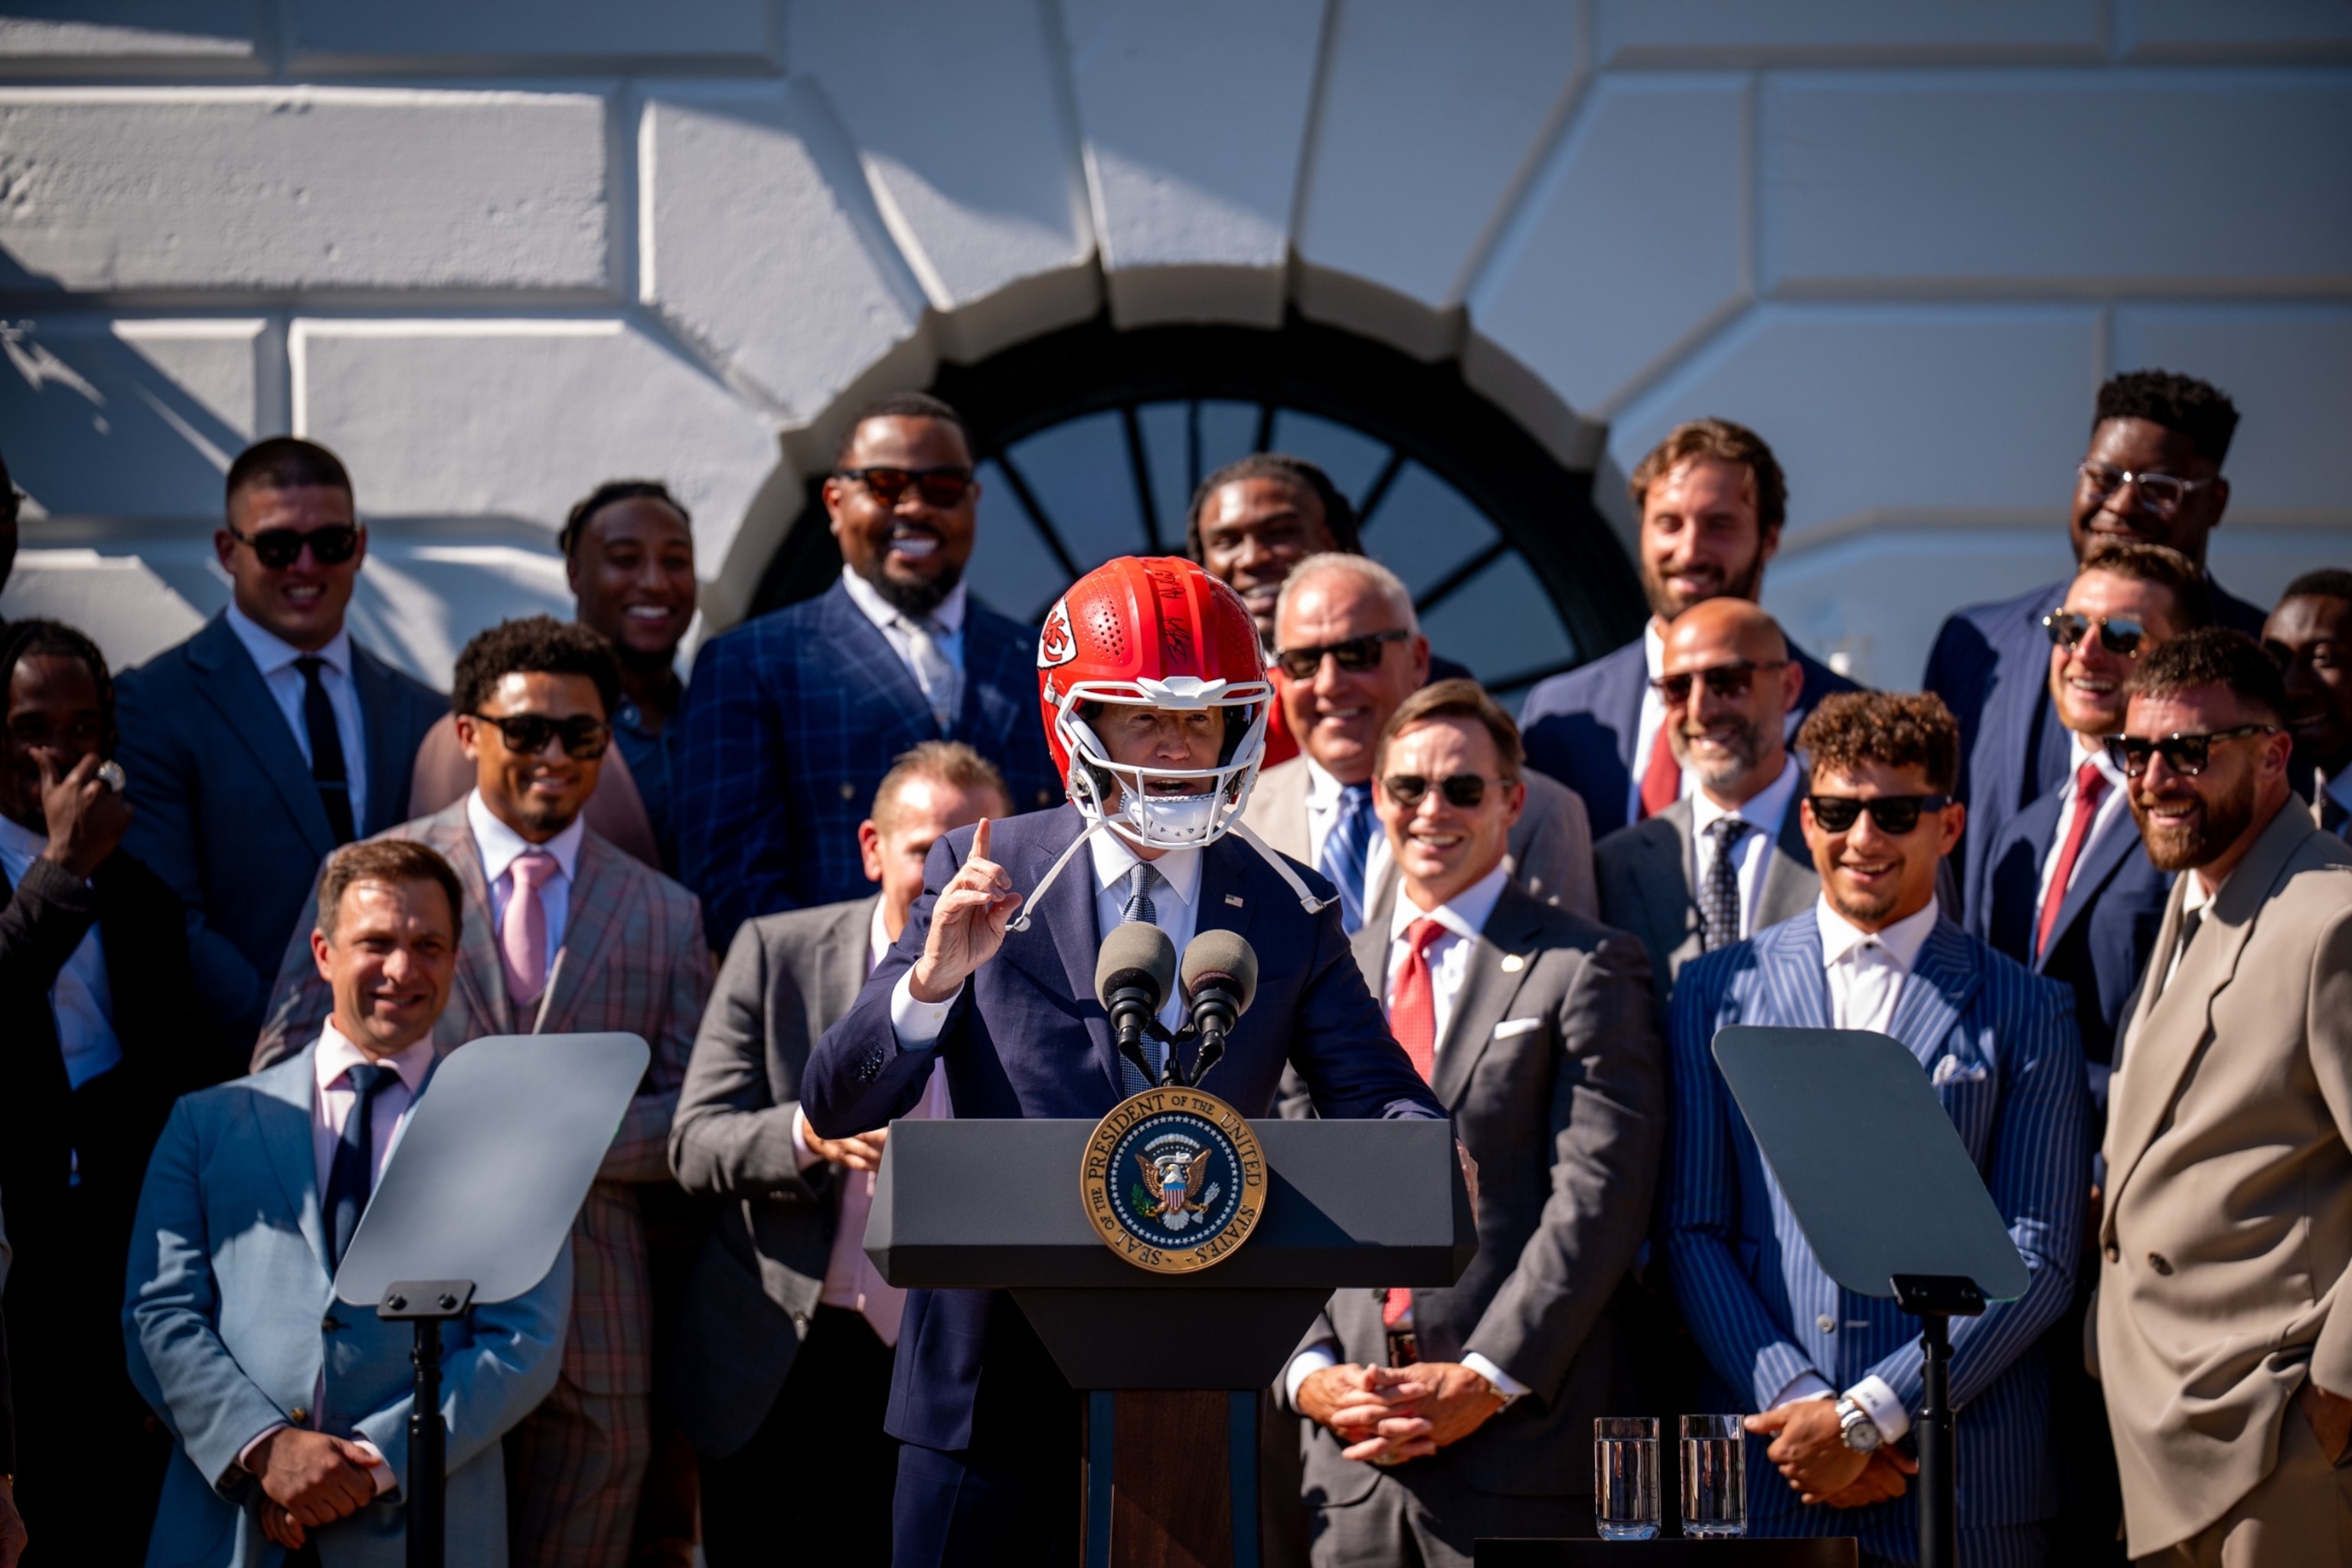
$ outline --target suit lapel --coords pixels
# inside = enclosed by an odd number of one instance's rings
[[[842,907],[840,914],[825,930],[813,972],[819,977],[820,994],[813,999],[812,1016],[830,1021],[846,1014],[867,978],[869,937],[880,893]]]
[[[531,1025],[530,1033],[563,1032],[572,1026],[579,994],[590,976],[599,973],[625,925],[627,910],[621,892],[625,878],[619,853],[593,831],[583,833],[567,910],[564,937]]]
[[[404,820],[412,760],[391,728],[403,713],[395,679],[389,667],[354,642],[351,646],[352,683],[361,711],[368,785],[368,820],[358,826],[362,837]]]
[[[1541,909],[1507,884],[1469,954],[1467,971],[1437,1052],[1432,1091],[1449,1110],[1455,1108],[1466,1090],[1475,1068],[1491,1043],[1494,1028],[1502,1022],[1528,973],[1542,926]],[[1505,967],[1514,957],[1519,961],[1516,968]]]
[[[439,852],[456,871],[464,889],[467,905],[456,984],[475,1018],[483,1022],[491,1036],[517,1033],[505,983],[493,906],[478,848],[467,816],[463,799],[425,822],[416,837]],[[463,1043],[436,1030],[436,1047],[443,1053]],[[454,1005],[444,1016],[445,1026],[458,1014]]]
[[[971,601],[968,595],[963,636],[965,674],[961,705],[955,725],[955,737],[990,752],[999,750],[1019,722],[1021,704],[1031,701],[1034,685],[1026,669],[1032,656],[1028,640],[1009,635],[1007,628]]]
[[[1946,919],[1937,919],[1902,987],[1888,1034],[1904,1044],[1930,1069],[1963,1014],[1981,978],[1966,933]]]
[[[892,755],[924,740],[941,738],[927,699],[909,670],[877,626],[863,613],[837,581],[824,601],[827,650],[835,662],[837,678],[848,689],[852,711],[883,728],[885,752]],[[967,707],[971,686],[971,619],[967,618]]]
[[[1243,896],[1249,871],[1258,863],[1256,852],[1229,835],[1219,837],[1202,851],[1202,868],[1197,891],[1199,906],[1195,912],[1195,935],[1212,930],[1224,930],[1246,939],[1257,904]]]
[[[2011,700],[2001,704],[2000,721],[2001,755],[2008,760],[1998,779],[1975,781],[1977,790],[1996,792],[2001,817],[2012,816],[2031,799],[2042,794],[2039,777],[2030,781],[2025,776],[2025,762],[2031,754],[2042,765],[2034,743],[2043,722],[2047,700],[2047,657],[2035,657],[2042,650],[2038,626],[2042,609],[2029,605],[2023,626],[2010,628],[2016,643],[2003,649],[2000,679],[2019,681]]]
[[[1769,1010],[1767,1016],[1785,1020],[1788,1026],[1821,1029],[1832,1026],[1822,945],[1817,921],[1802,917],[1761,931],[1752,941]]]
[[[1819,878],[1802,831],[1800,803],[1809,787],[1809,780],[1801,772],[1796,789],[1784,810],[1779,832],[1765,857],[1763,879],[1753,923],[1757,931],[1790,920],[1813,907],[1820,894]]]
[[[215,616],[196,637],[190,649],[191,663],[208,677],[196,683],[199,695],[221,715],[226,730],[248,751],[307,839],[315,856],[321,859],[335,847],[333,833],[299,748],[286,720],[257,667],[226,622],[225,614]]]
[[[2034,971],[2041,973],[2044,958],[2056,952],[2073,924],[2083,916],[2130,855],[2142,842],[2126,811],[2123,816],[2109,823],[2092,841],[2076,867],[2072,883],[2065,892],[2049,943],[2035,957]]]
[[[253,1097],[246,1106],[300,1233],[312,1247],[322,1268],[331,1271],[317,1173],[317,1155],[313,1137],[313,1106],[316,1042],[251,1079]]]
[[[1696,899],[1696,866],[1693,809],[1686,798],[1675,802],[1654,819],[1660,826],[1647,841],[1658,846],[1657,853],[1646,858],[1642,879],[1643,900],[1659,918],[1659,929],[1672,939],[1661,955],[1670,960],[1674,953],[1695,955],[1704,950],[1704,919]]]
[[[1009,933],[998,957],[1027,973],[1049,996],[1067,992],[1086,1025],[1097,1068],[1118,1099],[1123,1099],[1122,1079],[1108,1018],[1096,1003],[1094,971],[1100,942],[1096,906],[1097,887],[1091,851],[1080,848],[1029,911],[1030,924],[1024,932]],[[1001,859],[1017,889],[1031,897],[1055,858],[1085,831],[1085,821],[1074,805],[1055,808],[1055,822],[1029,850],[1025,864]]]

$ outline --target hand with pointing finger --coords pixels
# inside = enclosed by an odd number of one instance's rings
[[[982,817],[976,828],[968,858],[934,901],[923,953],[909,972],[909,993],[919,1002],[942,1003],[954,997],[972,973],[995,955],[1003,943],[1006,927],[1021,903],[1006,872],[988,858],[992,823]]]

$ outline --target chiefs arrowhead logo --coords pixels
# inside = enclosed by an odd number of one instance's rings
[[[1068,662],[1075,658],[1076,648],[1066,600],[1057,600],[1046,618],[1040,637],[1037,667],[1042,669],[1054,668]]]

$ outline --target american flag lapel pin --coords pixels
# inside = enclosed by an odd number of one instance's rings
[[[1244,900],[1241,895],[1230,893],[1224,896],[1224,900],[1227,905],[1236,908],[1244,907]]]

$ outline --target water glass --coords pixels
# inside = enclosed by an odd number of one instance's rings
[[[1681,1417],[1680,1469],[1682,1529],[1685,1537],[1738,1537],[1746,1534],[1745,1475],[1745,1436],[1739,1415],[1685,1415]]]
[[[1595,1500],[1597,1533],[1602,1540],[1653,1540],[1660,1531],[1658,1419],[1654,1417],[1600,1417],[1595,1420]]]

